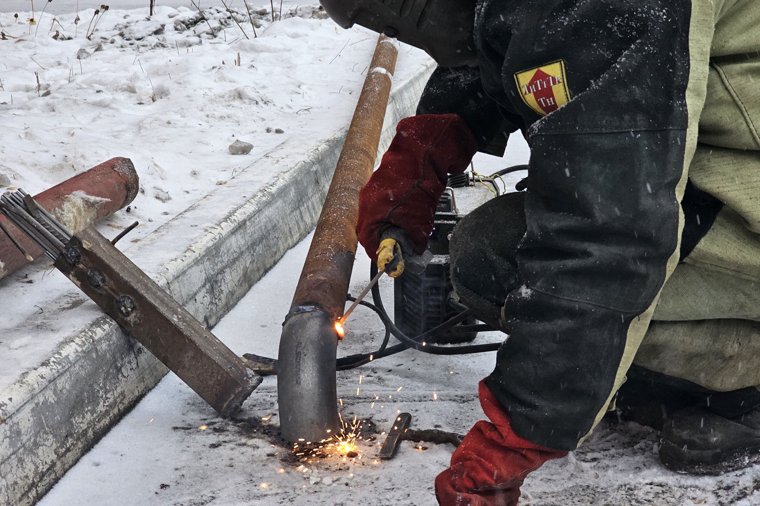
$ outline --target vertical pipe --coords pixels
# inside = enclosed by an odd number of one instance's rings
[[[373,170],[396,64],[397,48],[394,40],[380,35],[368,72],[311,244],[281,336],[278,364],[278,398],[282,436],[289,441],[303,440],[317,442],[326,438],[339,427],[337,407],[335,359],[338,339],[333,326],[334,321],[342,315],[357,244],[356,226],[358,217],[359,190],[366,184]]]
[[[35,200],[53,215],[72,233],[78,232],[103,218],[128,205],[136,197],[139,186],[139,178],[131,161],[126,158],[113,158],[46,190],[35,196]],[[16,271],[28,263],[25,257],[5,234],[0,231],[0,279]],[[44,254],[39,246],[11,223],[5,216],[0,216],[0,221],[14,236],[21,245],[34,259]]]

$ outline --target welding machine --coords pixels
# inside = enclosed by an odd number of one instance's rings
[[[458,301],[452,285],[450,274],[449,240],[454,227],[463,217],[457,209],[454,190],[449,186],[439,200],[434,217],[433,229],[428,244],[428,250],[433,256],[423,272],[418,273],[408,270],[394,281],[394,324],[409,337],[419,335],[439,325],[462,311],[463,307]],[[443,344],[460,343],[472,341],[478,334],[474,331],[463,332],[456,327],[451,327],[429,337],[427,341]],[[462,325],[471,325],[477,323],[473,317],[463,321]],[[455,180],[449,183],[459,184]]]

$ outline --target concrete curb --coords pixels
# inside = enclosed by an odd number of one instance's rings
[[[152,234],[140,248],[140,266],[195,316],[212,327],[285,252],[303,238],[316,223],[346,132],[345,128],[330,137],[296,164],[281,162],[273,155],[269,161],[283,166],[275,180],[238,205],[246,187],[245,177],[213,192]],[[167,369],[140,345],[122,333],[120,328],[108,317],[98,315],[84,330],[73,336],[62,337],[62,343],[48,360],[0,393],[0,504],[33,505],[115,423],[165,375]],[[397,122],[401,117],[412,114],[431,67],[424,67],[411,79],[397,86],[391,97],[381,142],[381,153],[390,141]],[[167,258],[161,243],[169,238],[174,241],[179,232],[187,250],[177,258]],[[214,225],[203,229],[193,227],[209,221],[208,209],[225,205],[228,210]]]

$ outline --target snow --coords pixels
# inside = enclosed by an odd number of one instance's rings
[[[30,3],[0,1],[0,29],[8,40],[0,40],[0,118],[0,186],[22,187],[32,195],[115,156],[131,158],[141,179],[140,192],[127,212],[119,212],[100,227],[105,236],[112,237],[136,220],[141,223],[119,245],[142,268],[148,260],[139,250],[143,239],[216,188],[225,187],[244,177],[248,196],[273,180],[271,158],[300,160],[322,140],[349,122],[378,36],[365,30],[342,30],[317,9],[317,4],[284,3],[282,21],[271,23],[268,0],[249,1],[259,37],[254,38],[249,20],[239,17],[249,41],[218,2],[204,1],[206,23],[186,1],[173,9],[160,0],[153,17],[148,17],[147,1],[120,5],[146,7],[122,11],[113,7],[102,14],[90,40],[85,37],[94,2],[79,1],[81,21],[77,25],[73,11],[61,9],[51,32],[52,15],[39,16],[40,2],[35,2],[39,24],[31,27],[23,21],[32,15],[23,11],[16,20],[13,9]],[[87,300],[62,276],[50,273],[49,264],[42,263],[2,280],[4,318],[0,324],[0,390],[50,356],[61,335],[70,335],[89,321],[96,310],[88,304],[60,319],[55,308],[81,306]],[[429,60],[422,52],[402,45],[397,78],[401,83]],[[238,139],[255,145],[248,155],[230,155],[229,146]],[[85,59],[75,57],[83,49],[91,55]],[[227,2],[233,9],[244,4]],[[49,10],[62,4],[52,1]]]
[[[128,213],[120,212],[100,228],[113,236],[137,218],[142,225],[119,244],[138,255],[140,241],[218,185],[224,185],[244,171],[252,174],[251,193],[273,177],[265,161],[279,147],[288,146],[287,156],[297,159],[327,133],[348,122],[376,38],[362,29],[343,31],[321,16],[314,2],[283,2],[284,20],[272,23],[270,13],[255,14],[258,38],[244,15],[235,24],[217,0],[195,1],[206,10],[207,24],[188,0],[157,0],[156,14],[148,19],[147,0],[112,0],[89,39],[87,26],[100,3],[83,0],[52,0],[41,18],[42,0],[34,1],[36,26],[24,23],[31,17],[30,0],[1,0],[0,9],[1,52],[0,71],[0,181],[35,193],[115,155],[133,159],[141,178],[141,191]],[[275,379],[268,376],[233,420],[223,420],[171,373],[89,452],[40,503],[44,506],[80,504],[117,505],[286,505],[339,504],[396,505],[433,504],[432,480],[449,462],[452,446],[404,442],[393,461],[377,460],[377,448],[398,412],[408,411],[413,415],[412,427],[465,433],[480,416],[475,384],[493,368],[493,354],[450,357],[407,352],[337,375],[344,419],[371,419],[378,429],[373,441],[360,442],[358,458],[334,455],[300,463],[275,437],[278,424]],[[523,504],[562,505],[611,504],[747,505],[760,503],[760,470],[757,466],[716,478],[678,476],[664,469],[657,460],[657,433],[637,425],[604,423],[579,450],[532,473],[524,487]],[[1,280],[4,319],[0,326],[0,388],[49,355],[53,335],[68,335],[99,312],[66,281],[43,265]],[[236,352],[276,356],[281,327],[308,247],[308,238],[287,254],[213,330]],[[347,336],[338,349],[341,356],[375,349],[383,335],[375,315],[360,307],[346,323]],[[518,135],[510,139],[508,160],[478,155],[473,166],[480,175],[527,160],[527,147]],[[426,61],[422,54],[403,45],[396,78]],[[359,251],[350,291],[356,293],[367,283],[368,258]],[[465,212],[482,201],[486,185],[457,193],[458,205]],[[228,146],[239,139],[255,145],[249,155],[230,156]],[[56,319],[54,308],[79,306],[79,310]],[[383,279],[384,300],[391,302],[391,281]],[[269,1],[250,0],[252,9],[269,9]],[[500,185],[511,188],[521,175],[513,174]],[[477,342],[499,340],[500,334],[482,334]],[[242,0],[231,0],[230,8],[243,9]]]
[[[150,0],[52,0],[46,9],[47,13],[62,14],[74,13],[80,10],[97,8],[103,4],[107,4],[112,9],[138,9],[143,10],[147,13]],[[30,12],[33,4],[38,14],[48,0],[3,0],[0,10],[7,12]],[[155,7],[193,7],[193,3],[189,0],[155,0]],[[309,2],[286,0],[282,2],[274,1],[275,12],[279,14],[279,8],[282,4],[284,12],[293,7],[300,5],[309,4]],[[247,0],[248,5],[252,8],[269,8],[271,3],[267,0]],[[195,4],[202,8],[223,5],[218,0],[194,0]],[[239,0],[228,0],[227,5],[234,9],[243,9],[243,2]]]

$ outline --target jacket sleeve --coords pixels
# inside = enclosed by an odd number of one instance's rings
[[[509,113],[488,95],[482,83],[480,69],[476,67],[460,67],[452,68],[438,67],[431,76],[426,85],[417,108],[417,114],[456,114],[464,120],[477,140],[479,151],[499,157],[503,155],[510,133],[522,127],[522,121],[519,116]]]
[[[434,213],[438,199],[446,187],[448,174],[458,174],[466,169],[477,148],[475,138],[462,118],[455,114],[432,114],[412,116],[399,122],[396,134],[389,148],[382,158],[380,165],[360,192],[357,231],[359,240],[371,258],[376,261],[376,254],[382,233],[390,228],[398,228],[402,230],[417,254],[421,254],[427,246],[428,238],[432,230]]]
[[[412,244],[416,254],[424,252],[431,231],[436,204],[446,185],[448,175],[463,173],[477,150],[502,155],[510,132],[518,128],[519,116],[509,115],[490,98],[483,88],[479,69],[475,67],[439,68],[434,71],[428,82],[419,103],[416,116],[402,120],[397,127],[397,132],[378,169],[361,191],[357,231],[359,240],[374,261],[382,232],[391,229],[401,229]]]
[[[529,123],[528,140],[532,151],[525,205],[527,231],[516,252],[521,286],[509,294],[502,310],[511,334],[499,352],[495,370],[487,380],[488,386],[508,411],[515,433],[547,448],[573,450],[601,418],[625,376],[648,325],[662,287],[676,265],[683,218],[680,204],[696,142],[698,118],[704,102],[713,13],[707,2],[648,0],[640,2],[607,2],[588,0],[580,2],[555,2],[541,14],[534,2],[522,2],[520,9],[496,9],[509,2],[486,2],[485,14],[490,20],[502,15],[508,20],[501,29],[510,31],[511,42],[505,58],[505,85],[513,107]],[[482,31],[498,35],[498,27]]]

